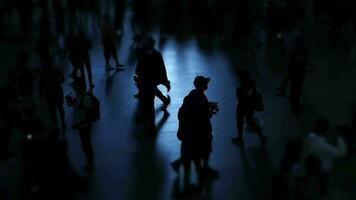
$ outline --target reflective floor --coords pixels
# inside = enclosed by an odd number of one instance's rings
[[[219,172],[219,178],[207,185],[202,193],[202,199],[234,199],[261,200],[268,196],[271,175],[277,170],[283,150],[288,139],[303,136],[310,131],[312,121],[319,115],[333,116],[335,120],[344,122],[342,114],[333,115],[331,110],[323,111],[331,102],[312,95],[321,88],[323,74],[310,71],[306,81],[306,92],[310,98],[306,102],[309,106],[303,114],[297,116],[291,112],[288,99],[276,96],[274,90],[280,79],[282,70],[274,66],[281,63],[282,59],[278,58],[278,50],[269,47],[242,49],[226,47],[219,42],[219,35],[196,35],[188,33],[177,35],[166,33],[160,33],[159,28],[152,28],[151,33],[157,42],[156,47],[162,54],[167,68],[168,77],[173,87],[169,93],[172,100],[166,116],[160,109],[161,102],[156,99],[156,124],[159,131],[156,137],[149,137],[144,121],[137,120],[137,114],[140,110],[138,102],[134,97],[137,91],[133,78],[136,63],[131,62],[131,47],[133,34],[132,13],[128,10],[124,16],[122,34],[118,47],[119,61],[125,64],[125,70],[106,73],[102,48],[98,28],[93,20],[88,20],[87,30],[93,41],[93,48],[90,52],[95,87],[94,92],[101,102],[101,119],[93,128],[93,140],[95,160],[95,172],[89,176],[90,188],[86,193],[79,194],[78,198],[83,200],[150,199],[174,199],[176,194],[182,190],[182,168],[180,174],[174,173],[170,164],[180,156],[180,143],[176,136],[178,125],[177,112],[184,98],[193,87],[193,79],[198,75],[209,76],[211,80],[206,94],[209,100],[219,103],[220,112],[212,118],[213,130],[213,152],[211,156],[211,166]],[[268,143],[265,149],[261,148],[258,138],[247,129],[244,135],[245,143],[244,148],[231,144],[231,138],[236,136],[235,118],[236,100],[235,91],[239,83],[236,72],[240,69],[249,69],[256,80],[258,90],[263,94],[266,110],[258,115],[261,120],[264,133],[268,138]],[[17,180],[20,168],[17,158],[0,162],[0,187],[0,192],[5,191],[11,199],[17,199]],[[66,134],[69,145],[68,151],[71,162],[77,172],[84,175],[82,168],[85,162],[77,131],[68,130]],[[58,61],[66,73],[65,94],[71,93],[69,73],[72,68],[67,59],[58,57]],[[354,199],[341,188],[352,186],[356,178],[345,184],[336,184],[336,189],[341,199]],[[321,59],[322,50],[313,47],[313,53],[317,55],[314,66],[322,67],[325,60]],[[65,107],[68,127],[72,122],[72,108]],[[42,118],[48,119],[48,111],[41,109]],[[339,177],[346,177],[350,174],[346,173]],[[165,88],[161,87],[162,92],[167,93]],[[328,93],[328,89],[324,89],[324,95]],[[194,175],[191,182],[196,182]],[[318,78],[317,84],[312,82]],[[332,99],[327,94],[325,98]],[[39,62],[34,58],[34,63]]]
[[[240,148],[232,144],[230,139],[236,136],[235,121],[235,115],[236,103],[235,90],[239,83],[236,74],[237,69],[249,68],[257,72],[258,66],[251,62],[252,55],[248,55],[244,52],[233,52],[234,59],[214,41],[214,37],[188,37],[183,40],[178,40],[174,37],[152,32],[158,42],[157,47],[162,53],[172,87],[170,94],[172,101],[168,109],[169,115],[165,116],[160,110],[161,102],[156,99],[156,122],[159,132],[156,138],[148,137],[144,123],[136,120],[136,115],[139,108],[138,102],[133,97],[137,90],[133,82],[134,66],[126,65],[126,70],[107,74],[104,70],[104,62],[100,45],[95,47],[91,53],[93,65],[94,82],[96,86],[94,91],[101,101],[102,107],[102,119],[95,125],[93,138],[96,170],[91,180],[91,190],[87,193],[82,195],[80,199],[171,199],[176,192],[182,187],[181,175],[177,175],[171,168],[170,163],[180,156],[180,143],[176,137],[178,124],[177,113],[183,99],[193,87],[194,76],[201,75],[212,77],[207,93],[209,100],[219,102],[220,112],[212,118],[214,139],[211,166],[219,172],[219,179],[213,182],[202,194],[209,199],[262,199],[269,191],[269,179],[278,164],[280,155],[287,139],[299,134],[301,129],[290,111],[287,100],[276,98],[272,92],[273,86],[267,83],[256,75],[259,90],[263,93],[267,106],[266,111],[260,114],[262,120],[265,133],[269,138],[269,143],[265,151],[261,148],[257,137],[253,134],[246,132],[245,137],[246,143],[245,147]],[[74,166],[80,171],[84,161],[78,137],[75,132],[68,131],[68,136],[70,156]],[[132,35],[129,26],[125,26],[118,57],[122,61],[127,60]],[[212,45],[209,49],[199,46],[199,43]],[[67,113],[72,112],[67,107]],[[160,42],[164,36],[164,43]],[[68,116],[67,121],[72,121]],[[161,90],[166,91],[162,86]]]

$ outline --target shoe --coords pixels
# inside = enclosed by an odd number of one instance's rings
[[[180,164],[181,164],[180,160],[177,160],[173,162],[172,161],[171,166],[176,173],[178,174],[179,172]]]
[[[243,145],[244,143],[242,138],[236,137],[234,138],[231,139],[231,140],[233,144],[239,145]]]
[[[166,102],[165,100],[163,107],[162,105],[161,111],[166,111],[167,108],[171,101],[171,99],[169,95],[167,95],[167,97]]]

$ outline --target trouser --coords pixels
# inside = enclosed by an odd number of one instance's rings
[[[156,128],[155,123],[155,117],[154,98],[155,96],[154,87],[142,87],[144,88],[140,88],[139,94],[140,92],[140,98],[139,98],[141,103],[143,115],[147,118],[149,126],[153,130]]]
[[[91,137],[91,125],[87,125],[89,126],[79,128],[78,131],[79,131],[79,135],[81,143],[82,149],[86,157],[88,167],[89,166],[93,166],[94,164],[94,156],[92,144]]]
[[[166,96],[164,96],[162,92],[156,87],[155,87],[154,91],[154,95],[160,99],[163,103],[167,103],[168,100]]]
[[[87,72],[88,78],[90,84],[93,84],[92,77],[91,63],[90,56],[88,55],[81,61],[77,60],[75,61],[71,61],[73,66],[73,70],[72,74],[76,75],[79,68],[81,75],[81,77],[85,78],[84,66]]]
[[[254,118],[254,111],[245,111],[241,110],[238,106],[236,113],[236,120],[238,136],[240,138],[244,137],[243,136],[243,132],[244,120],[246,120],[247,125],[261,138],[263,137],[262,130],[262,129],[256,122]]]
[[[112,56],[117,66],[119,64],[118,59],[117,53],[116,50],[116,45],[111,45],[109,46],[104,46],[104,54],[106,65],[107,66],[109,66],[109,61]]]
[[[58,112],[60,117],[61,123],[62,128],[64,128],[65,124],[65,113],[64,109],[63,104],[62,102],[48,102],[50,115],[52,120],[52,121],[56,127],[58,126],[57,122],[57,110]]]

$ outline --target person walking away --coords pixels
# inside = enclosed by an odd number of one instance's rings
[[[92,96],[86,91],[86,87],[85,80],[81,78],[77,78],[73,84],[75,92],[75,97],[71,98],[69,105],[72,105],[74,108],[75,120],[73,126],[72,124],[72,129],[77,130],[80,138],[82,149],[85,155],[86,159],[86,164],[84,168],[86,171],[90,172],[94,170],[94,155],[91,137],[92,133],[92,119],[90,118],[91,114],[91,110],[93,105]]]
[[[65,113],[63,105],[64,101],[64,95],[63,88],[62,84],[64,83],[64,76],[62,71],[54,65],[52,58],[50,64],[42,68],[40,72],[39,82],[40,92],[40,97],[43,98],[48,105],[49,110],[51,119],[53,124],[58,128],[57,124],[58,124],[57,112],[59,113],[63,135],[66,130]]]
[[[236,120],[238,137],[232,138],[232,143],[237,144],[244,144],[243,137],[243,133],[244,121],[246,121],[247,125],[258,135],[263,146],[267,145],[267,137],[263,135],[262,129],[260,125],[258,125],[255,119],[256,103],[262,104],[262,99],[259,99],[255,83],[251,78],[250,72],[243,70],[239,72],[239,77],[242,84],[237,88],[236,92],[238,103],[236,113]]]

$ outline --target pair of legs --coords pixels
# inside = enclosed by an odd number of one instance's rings
[[[91,125],[87,125],[89,126],[79,128],[78,130],[80,138],[82,149],[86,157],[86,169],[89,170],[93,170],[94,166],[94,156],[92,144],[91,137]]]
[[[154,96],[160,99],[164,105],[161,109],[162,111],[166,110],[171,101],[169,95],[167,95],[167,97],[163,95],[163,93],[159,90],[157,86],[154,89]],[[140,98],[141,94],[139,93],[141,93],[139,88],[138,87],[139,91],[138,94],[135,95],[135,98]]]
[[[238,137],[232,139],[232,142],[238,144],[238,143],[242,144],[243,142],[243,131],[244,121],[246,121],[247,125],[258,135],[260,139],[262,144],[264,145],[267,143],[267,139],[266,136],[264,136],[262,132],[262,128],[257,124],[254,118],[254,111],[245,111],[238,107],[236,113],[236,120]]]
[[[93,88],[94,86],[92,78],[91,62],[90,57],[89,55],[86,55],[82,61],[78,60],[71,60],[71,62],[73,66],[73,70],[71,74],[72,77],[76,77],[77,71],[80,70],[81,76],[81,77],[85,77],[84,66],[87,72],[89,82],[90,86],[90,88]]]
[[[110,64],[110,58],[112,57],[114,60],[117,68],[118,68],[123,65],[119,63],[117,54],[116,49],[116,45],[112,44],[110,45],[104,46],[104,53],[106,68],[106,70],[110,70],[111,69]]]
[[[153,133],[157,132],[156,131],[155,118],[154,97],[155,97],[154,89],[147,87],[147,88],[145,87],[140,93],[140,103],[141,101],[143,115],[147,118],[150,131]]]
[[[56,127],[58,127],[57,120],[57,110],[58,112],[60,117],[62,129],[63,131],[64,132],[66,128],[65,117],[65,113],[63,105],[63,102],[58,102],[51,100],[49,102],[48,100],[49,110],[52,121]]]

